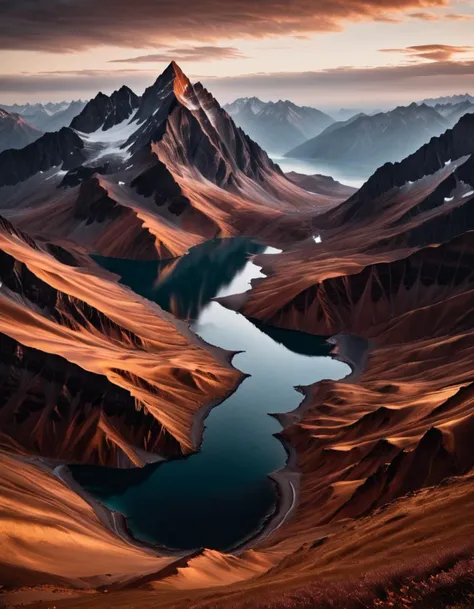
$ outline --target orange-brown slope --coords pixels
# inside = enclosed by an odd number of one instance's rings
[[[315,609],[357,609],[361,608],[376,609],[444,609],[448,607],[471,608],[474,597],[473,555],[472,536],[474,525],[474,482],[471,476],[453,479],[441,486],[422,490],[356,521],[345,521],[336,528],[315,529],[303,539],[295,540],[295,550],[275,566],[259,577],[229,585],[202,589],[198,584],[205,579],[205,565],[213,561],[207,556],[201,572],[199,558],[191,560],[189,578],[186,582],[187,567],[179,570],[182,589],[170,589],[169,584],[177,578],[149,584],[140,589],[123,589],[103,594],[80,596],[67,600],[55,600],[56,609],[107,609],[119,606],[125,609],[151,609],[157,606],[164,609]],[[262,562],[261,553],[256,553],[252,564]],[[46,602],[37,604],[37,609],[45,609],[51,605]],[[197,576],[197,587],[191,590],[188,585]],[[234,573],[230,571],[223,576],[227,581]],[[224,557],[214,559],[224,565]]]
[[[288,427],[285,433],[296,450],[302,473],[301,496],[297,516],[277,533],[283,538],[311,530],[315,525],[346,517],[356,517],[411,491],[438,483],[446,477],[468,472],[474,464],[468,441],[474,422],[471,393],[474,332],[472,325],[474,306],[473,275],[474,233],[467,233],[443,245],[426,247],[398,260],[369,265],[353,274],[322,278],[272,315],[251,308],[251,314],[261,314],[267,322],[326,335],[344,333],[357,335],[369,340],[370,350],[366,369],[359,379],[347,383],[322,382],[310,388],[305,404],[297,413],[283,418]]]
[[[443,243],[474,228],[474,192],[473,181],[474,155],[474,115],[465,116],[454,128],[438,138],[434,138],[418,151],[400,163],[387,164],[378,170],[363,187],[345,202],[326,213],[313,217],[313,233],[322,235],[322,243],[288,251],[264,265],[268,279],[260,284],[249,294],[245,310],[248,315],[270,319],[286,306],[296,301],[304,308],[304,300],[314,286],[328,278],[356,274],[371,265],[405,258],[426,245]],[[339,308],[327,313],[337,316]]]
[[[26,451],[60,459],[114,464],[141,463],[150,458],[147,453],[187,452],[198,447],[200,438],[193,418],[201,407],[220,399],[234,386],[239,374],[230,368],[218,350],[207,351],[190,334],[187,328],[157,306],[137,296],[85,257],[79,260],[65,250],[34,242],[4,221],[0,235],[3,285],[0,289],[0,332],[6,336],[2,343],[8,362],[4,368],[3,404],[1,410],[3,443],[17,443]]]
[[[357,191],[357,188],[345,185],[335,180],[329,176],[317,174],[308,175],[292,171],[285,174],[287,178],[305,190],[316,194],[323,195],[325,194],[342,203]]]
[[[159,557],[148,551],[132,545],[107,529],[89,505],[51,472],[44,467],[25,458],[16,457],[0,452],[0,544],[2,548],[0,560],[0,582],[4,588],[50,584],[65,585],[86,589],[134,579],[138,575],[158,571],[171,562],[173,558]]]
[[[151,260],[175,257],[184,254],[189,248],[203,240],[203,236],[184,230],[173,218],[160,215],[158,207],[152,199],[148,199],[128,187],[117,178],[112,179],[98,174],[86,177],[78,184],[65,188],[60,185],[60,177],[52,173],[40,181],[36,175],[17,187],[3,188],[2,208],[4,217],[10,219],[14,224],[32,235],[64,242],[70,241],[81,245],[90,252],[113,257]]]

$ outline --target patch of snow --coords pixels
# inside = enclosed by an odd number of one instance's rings
[[[263,253],[265,255],[276,255],[282,253],[283,251],[284,250],[280,249],[270,246],[267,246],[267,247]]]
[[[313,239],[315,243],[319,243],[318,244],[322,242],[322,239],[320,235],[313,235]]]
[[[101,129],[89,134],[78,132],[79,136],[87,143],[98,145],[100,147],[95,156],[87,161],[89,164],[94,162],[105,156],[118,156],[127,159],[130,154],[127,148],[121,148],[125,143],[139,128],[138,122],[132,117],[106,131]]]
[[[135,132],[138,128],[138,123],[132,119],[128,118],[122,122],[108,130],[104,131],[100,128],[96,131],[92,133],[86,133],[78,132],[79,136],[86,142],[93,143],[114,144],[117,146],[126,142]]]
[[[119,186],[121,186],[125,185],[125,182],[121,181],[118,182]]]
[[[59,170],[55,172],[44,180],[44,181],[48,181],[52,179],[57,177],[61,177],[67,174],[67,172],[68,171],[59,169]]]
[[[129,166],[125,168],[125,172],[126,171],[132,168],[133,166],[133,164],[129,165]]]
[[[447,202],[452,202],[454,200],[454,196],[452,197],[446,197],[444,198],[444,202],[449,203]]]
[[[466,198],[471,196],[474,195],[474,190],[471,190],[467,192],[462,195],[462,198]]]
[[[449,166],[452,162],[452,160],[449,160],[445,162],[445,166]]]

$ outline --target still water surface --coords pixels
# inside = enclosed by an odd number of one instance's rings
[[[320,337],[276,328],[252,321],[212,300],[213,298],[248,291],[252,278],[262,277],[260,269],[248,258],[257,253],[275,254],[275,250],[263,247],[243,238],[211,241],[196,247],[180,259],[160,262],[142,262],[96,257],[103,266],[120,275],[121,282],[180,318],[190,320],[192,330],[208,343],[233,351],[242,351],[231,360],[234,366],[249,375],[231,396],[212,410],[206,420],[201,450],[185,459],[179,459],[130,470],[114,470],[106,468],[81,466],[71,466],[75,479],[105,505],[126,515],[131,532],[138,539],[175,549],[211,548],[229,550],[255,535],[275,512],[277,501],[277,488],[267,475],[285,467],[287,455],[282,443],[272,435],[282,430],[280,424],[268,414],[294,410],[303,399],[293,386],[309,384],[322,379],[339,379],[351,372],[347,365],[329,357],[330,346]]]

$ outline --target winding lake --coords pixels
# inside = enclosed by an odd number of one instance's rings
[[[293,387],[313,383],[322,379],[340,379],[350,372],[349,366],[329,357],[331,346],[321,337],[276,328],[253,321],[220,305],[213,298],[250,290],[250,279],[264,276],[249,257],[258,253],[276,254],[274,249],[263,247],[243,238],[210,241],[194,248],[182,258],[159,262],[142,262],[95,257],[103,266],[119,275],[122,283],[179,317],[191,321],[191,329],[208,343],[233,351],[243,351],[232,358],[233,365],[248,375],[233,394],[212,410],[206,419],[201,451],[183,459],[178,459],[129,470],[122,470],[85,466],[70,466],[74,477],[88,492],[108,507],[126,514],[130,530],[136,538],[153,544],[181,550],[204,547],[229,551],[257,534],[276,511],[278,495],[275,483],[268,475],[285,467],[287,455],[284,445],[273,435],[281,430],[280,423],[268,413],[283,413],[295,409],[304,397]]]

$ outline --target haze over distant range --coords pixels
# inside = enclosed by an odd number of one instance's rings
[[[3,59],[0,71],[1,102],[5,104],[93,97],[99,89],[108,94],[125,83],[140,95],[147,83],[173,59],[180,63],[194,81],[201,80],[223,104],[238,97],[255,95],[265,100],[290,99],[298,104],[313,105],[324,110],[349,105],[365,110],[409,103],[414,100],[466,91],[474,94],[473,0],[388,0],[384,2],[352,0],[279,3],[275,0],[267,0],[257,3],[244,0],[221,4],[206,0],[190,4],[187,0],[159,4],[150,0],[123,1],[59,0],[35,3],[25,0],[14,2],[1,0],[0,47]]]

